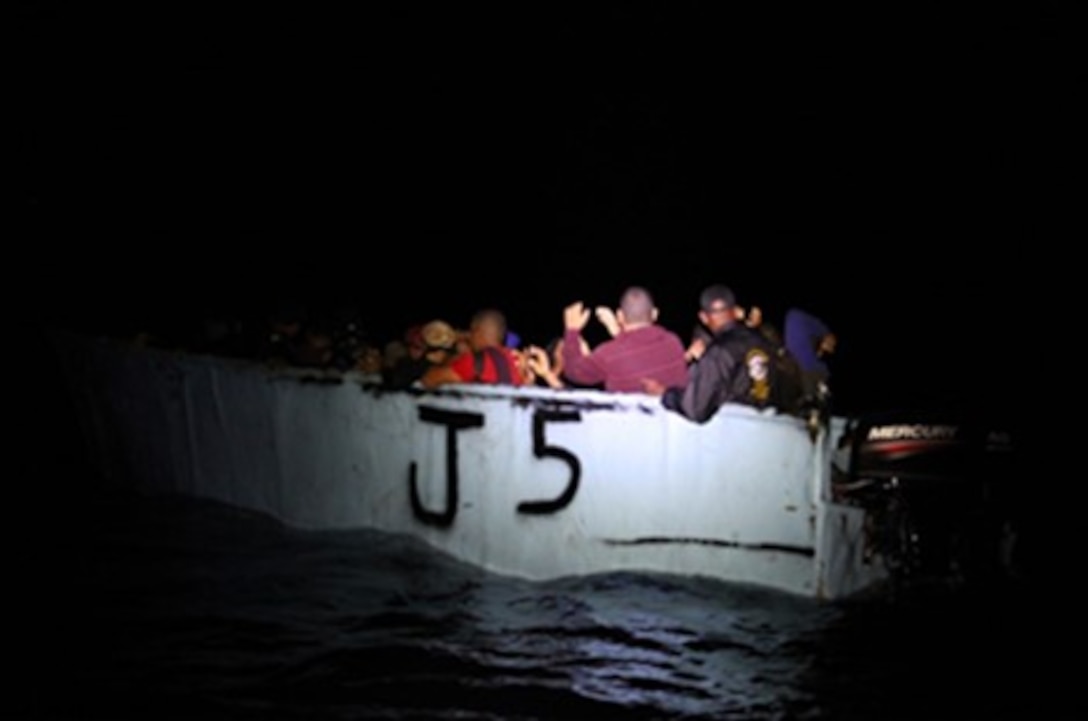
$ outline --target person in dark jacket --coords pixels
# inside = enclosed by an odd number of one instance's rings
[[[794,307],[788,310],[785,317],[785,346],[798,363],[802,374],[804,395],[811,400],[825,396],[829,393],[830,371],[828,360],[834,354],[837,343],[837,337],[822,319],[802,309]]]
[[[666,387],[653,382],[646,382],[646,393],[660,395],[663,406],[697,423],[706,423],[724,403],[737,403],[760,408],[777,407],[779,403],[775,349],[762,334],[750,328],[738,319],[734,294],[727,286],[716,284],[708,287],[701,293],[699,318],[710,334],[710,339],[698,360],[689,366],[689,375],[686,385]]]

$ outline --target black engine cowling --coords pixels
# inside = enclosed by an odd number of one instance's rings
[[[840,443],[848,459],[835,485],[838,500],[863,506],[867,512],[867,552],[881,557],[894,576],[902,578],[991,578],[1006,575],[1013,560],[1011,548],[1017,522],[1012,493],[1017,464],[1012,430],[994,420],[944,413],[896,412],[864,416],[851,420]]]

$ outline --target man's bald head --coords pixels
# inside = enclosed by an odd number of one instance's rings
[[[638,286],[632,286],[627,289],[621,297],[619,310],[622,315],[621,319],[624,325],[634,325],[649,324],[655,322],[657,316],[657,312],[652,295],[645,288]]]

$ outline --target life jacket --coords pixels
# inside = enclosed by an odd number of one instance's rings
[[[483,374],[485,367],[485,356],[490,356],[498,377],[497,383],[511,385],[515,384],[507,357],[500,349],[493,347],[488,347],[474,351],[474,382],[483,382]]]

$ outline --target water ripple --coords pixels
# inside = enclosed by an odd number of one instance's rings
[[[996,715],[1009,710],[1062,710],[1051,684],[1035,683],[1011,653],[1034,638],[1017,620],[1026,615],[1020,606],[1002,611],[991,599],[984,613],[968,603],[824,604],[751,587],[659,574],[618,573],[537,583],[485,574],[404,536],[368,532],[304,533],[215,504],[128,501],[103,505],[71,544],[72,574],[56,574],[49,609],[65,608],[39,627],[34,678],[19,706],[28,718],[255,719],[713,719],[859,719]],[[1061,679],[1062,669],[1039,643],[1032,648],[1037,666]]]

